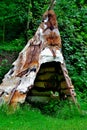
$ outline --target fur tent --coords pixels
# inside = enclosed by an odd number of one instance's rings
[[[35,34],[28,42],[26,46],[24,48],[19,54],[18,58],[17,59],[13,64],[13,68],[5,75],[3,80],[0,86],[0,104],[5,103],[13,105],[17,105],[19,103],[24,103],[26,99],[33,100],[32,96],[33,97],[38,97],[39,99],[40,100],[46,98],[46,100],[49,100],[49,98],[64,99],[71,97],[75,103],[75,97],[76,95],[74,91],[74,87],[72,84],[70,77],[68,76],[68,72],[66,68],[63,56],[61,50],[61,39],[56,18],[56,16],[53,10],[49,10],[44,13],[42,21]]]

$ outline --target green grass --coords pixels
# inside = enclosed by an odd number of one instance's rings
[[[9,43],[10,44],[6,44],[0,45],[0,50],[7,51],[7,52],[10,51],[11,52],[16,51],[20,51],[24,48],[22,46],[18,47],[18,45],[12,45]]]
[[[6,108],[1,107],[0,110],[0,130],[87,130],[87,117],[86,115],[82,116],[83,115],[78,114],[78,112],[76,113],[76,111],[73,111],[71,115],[70,117],[69,115],[70,111],[65,108],[63,108],[60,110],[60,114],[58,111],[58,113],[55,117],[44,114],[42,114],[40,110],[31,108],[30,107],[25,105],[23,108],[23,106],[19,109],[12,113],[11,111]],[[74,112],[75,112],[74,115],[73,113]]]
[[[18,38],[20,39],[16,39],[14,40],[9,42],[5,42],[0,44],[0,49],[1,51],[5,51],[9,52],[18,51],[18,52],[22,50],[25,45],[25,39],[23,38]]]

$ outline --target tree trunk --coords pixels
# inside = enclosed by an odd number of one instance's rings
[[[3,44],[5,41],[5,20],[3,18]]]

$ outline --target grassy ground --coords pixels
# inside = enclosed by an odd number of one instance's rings
[[[4,109],[0,108],[0,130],[87,130],[87,116],[85,115],[83,116],[77,113],[76,115],[76,112],[70,116],[69,115],[70,112],[65,109],[61,109],[61,110],[60,114],[58,114],[54,117],[47,115],[43,114],[38,110],[29,108],[28,105],[26,108],[26,106],[22,108],[17,110],[17,111],[13,113],[9,113],[9,112],[6,108]]]

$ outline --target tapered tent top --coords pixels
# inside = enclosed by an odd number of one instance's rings
[[[42,65],[42,64],[51,63],[58,63],[60,64],[60,68],[62,71],[65,81],[66,86],[69,92],[73,99],[74,99],[75,94],[73,90],[73,86],[70,79],[65,65],[63,56],[61,52],[61,39],[58,27],[56,16],[53,10],[48,10],[43,14],[43,18],[42,21],[35,34],[28,42],[26,46],[24,48],[19,54],[18,58],[17,59],[13,64],[13,68],[6,74],[0,86],[0,103],[7,102],[5,103],[12,104],[22,103],[25,101],[27,94],[31,89],[35,87],[36,86],[34,86],[37,75],[39,72]],[[67,94],[67,91],[66,93],[64,96],[68,95]]]

